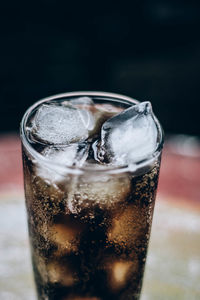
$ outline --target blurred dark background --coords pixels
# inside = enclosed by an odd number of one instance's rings
[[[200,108],[199,88],[200,48],[199,32],[200,24],[200,2],[188,0],[163,0],[125,1],[88,1],[40,0],[30,1],[8,1],[1,4],[0,15],[0,31],[1,35],[0,58],[0,95],[1,107],[0,128],[1,132],[17,131],[23,114],[32,103],[43,97],[58,93],[77,90],[101,90],[125,94],[140,100],[149,100],[153,103],[154,111],[160,120],[166,133],[182,133],[200,136],[200,124],[199,120]]]

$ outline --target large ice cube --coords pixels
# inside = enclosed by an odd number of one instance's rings
[[[45,157],[54,162],[60,164],[64,166],[70,166],[75,165],[82,166],[86,159],[87,159],[88,151],[89,146],[85,143],[79,143],[81,144],[74,143],[70,145],[69,146],[56,148],[57,147],[47,147],[42,153]]]
[[[106,121],[103,125],[101,135],[101,143],[100,150],[98,155],[100,160],[105,160],[117,165],[124,165],[133,163],[138,162],[146,158],[154,152],[157,146],[157,138],[158,132],[150,102],[144,102],[133,106],[125,110],[119,114]]]
[[[87,143],[83,143],[77,144],[78,143],[74,143],[65,147],[57,147],[57,148],[53,146],[47,147],[44,150],[41,154],[47,158],[51,162],[52,160],[53,164],[52,164],[48,167],[47,165],[43,165],[42,163],[38,164],[36,168],[37,168],[36,172],[38,176],[39,176],[45,180],[52,183],[58,183],[58,182],[63,180],[63,176],[67,175],[66,174],[65,171],[64,166],[75,166],[82,167],[87,158],[89,150],[89,146]]]
[[[70,186],[71,190],[70,189],[68,193],[67,206],[71,213],[79,213],[83,209],[88,208],[88,212],[90,208],[90,216],[92,219],[92,211],[93,207],[99,206],[101,208],[105,209],[105,207],[109,208],[117,204],[118,202],[125,201],[130,192],[131,187],[130,182],[130,178],[127,176],[118,176],[111,178],[108,176],[91,176],[86,178],[84,177],[79,179],[75,177]]]
[[[31,133],[33,137],[41,142],[49,144],[68,144],[73,142],[82,141],[87,139],[90,130],[92,130],[94,126],[94,120],[93,116],[89,111],[85,109],[77,108],[72,105],[63,106],[59,106],[55,104],[44,104],[41,105],[32,121],[32,126]]]

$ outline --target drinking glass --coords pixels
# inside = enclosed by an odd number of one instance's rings
[[[113,299],[118,300],[139,299],[140,295],[150,233],[158,180],[163,142],[163,134],[161,126],[155,117],[155,121],[158,132],[158,144],[154,152],[146,158],[131,165],[114,166],[110,165],[102,166],[92,163],[79,167],[62,163],[62,159],[58,159],[59,151],[63,151],[62,145],[48,145],[43,141],[34,138],[30,133],[30,128],[39,107],[43,104],[53,103],[59,105],[78,98],[85,97],[92,98],[96,106],[107,110],[106,115],[113,112],[108,109],[111,105],[116,108],[116,112],[121,111],[139,103],[139,102],[129,97],[112,93],[98,92],[71,92],[57,95],[38,101],[27,110],[21,122],[21,135],[25,193],[29,233],[33,267],[38,299],[45,300],[100,300]],[[54,147],[56,151],[55,159],[51,159],[41,153],[51,151]],[[134,143],[131,139],[128,143]]]

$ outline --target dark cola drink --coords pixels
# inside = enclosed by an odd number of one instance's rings
[[[139,299],[140,295],[149,239],[160,165],[160,159],[163,140],[161,127],[154,115],[149,102],[138,103],[128,97],[106,93],[80,93],[76,92],[48,98],[37,103],[27,111],[22,121],[21,130],[25,189],[26,203],[34,273],[37,290],[38,299],[51,300],[70,300]]]

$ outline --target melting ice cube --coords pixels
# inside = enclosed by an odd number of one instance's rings
[[[53,162],[48,169],[48,166],[42,164],[38,164],[36,172],[38,176],[39,176],[45,180],[52,182],[57,182],[61,181],[66,174],[65,173],[65,169],[62,168],[65,166],[75,166],[82,167],[87,158],[89,150],[89,145],[86,143],[81,143],[79,144],[75,143],[68,146],[61,148],[62,147],[55,148],[55,146],[46,147],[42,153],[41,154],[46,157],[49,161],[49,163]]]
[[[133,106],[125,110],[119,114],[113,117],[104,123],[102,127],[101,136],[101,144],[99,153],[99,157],[102,161],[102,152],[105,159],[110,162],[117,165],[124,165],[137,162],[146,158],[154,152],[157,146],[157,138],[158,132],[150,102],[144,102]]]
[[[67,144],[75,142],[82,141],[88,138],[89,131],[93,129],[95,121],[92,115],[89,111],[85,109],[77,108],[71,104],[67,106],[59,106],[55,104],[43,104],[38,110],[32,122],[32,126],[31,133],[35,140],[39,140],[41,142],[49,144]]]

